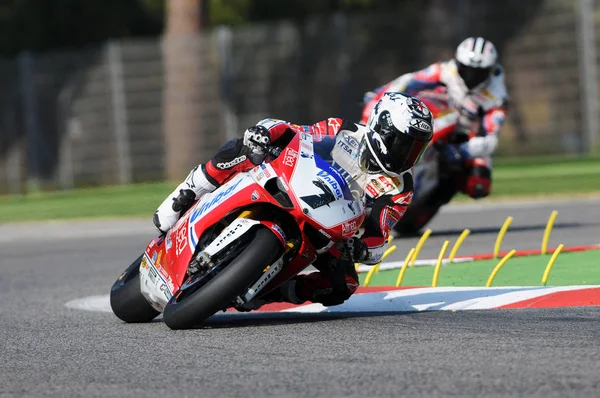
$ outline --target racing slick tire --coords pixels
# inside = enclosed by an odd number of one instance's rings
[[[110,302],[113,313],[120,319],[128,323],[135,323],[150,322],[160,313],[153,308],[141,293],[139,273],[139,268],[143,255],[138,258],[126,269],[112,286],[110,296]]]
[[[197,290],[178,301],[180,291],[175,293],[166,306],[163,313],[164,322],[170,329],[187,329],[198,325],[217,312],[226,309],[235,299],[260,278],[266,268],[276,260],[282,251],[282,245],[278,238],[268,228],[260,226],[253,231],[255,235],[251,239],[241,253],[213,278]]]

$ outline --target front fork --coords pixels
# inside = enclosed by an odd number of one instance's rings
[[[266,267],[261,277],[243,294],[237,298],[238,304],[242,305],[252,300],[283,268],[286,263],[289,262],[289,255],[291,251],[295,246],[293,242],[287,241],[284,231],[275,223],[271,221],[251,219],[252,211],[246,210],[241,213],[233,222],[223,229],[219,235],[207,246],[196,255],[190,263],[187,274],[191,275],[203,269],[208,271],[215,266],[215,260],[217,255],[230,245],[240,239],[253,228],[259,225],[263,225],[271,230],[281,243],[285,250],[278,260]]]

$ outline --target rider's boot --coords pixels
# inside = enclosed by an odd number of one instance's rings
[[[246,311],[255,310],[266,304],[277,302],[285,302],[295,304],[301,304],[305,302],[319,303],[325,306],[333,306],[342,304],[345,301],[357,290],[359,286],[358,276],[354,268],[353,264],[347,267],[338,267],[332,274],[321,272],[315,272],[308,274],[297,275],[282,284],[277,288],[263,296],[237,308],[240,311]]]
[[[466,179],[465,188],[465,193],[474,199],[478,199],[486,197],[490,194],[491,188],[491,170],[487,167],[485,163],[481,162],[483,164],[474,163]]]
[[[153,218],[153,222],[160,232],[166,233],[191,206],[204,195],[215,190],[216,186],[210,182],[201,166],[196,166],[187,177],[162,203],[156,211]]]

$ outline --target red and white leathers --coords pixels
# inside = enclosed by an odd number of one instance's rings
[[[390,177],[384,174],[367,174],[362,171],[358,163],[359,147],[367,127],[337,118],[330,118],[312,125],[298,125],[274,119],[265,119],[257,124],[268,131],[271,144],[276,146],[278,141],[288,142],[289,134],[307,133],[313,135],[316,153],[326,161],[334,162],[345,171],[344,175],[348,180],[352,179],[363,187],[369,211],[362,227],[363,232],[360,238],[368,247],[368,255],[361,261],[366,264],[376,264],[381,260],[389,233],[404,214],[413,194],[413,181],[410,169],[397,177]],[[171,206],[181,190],[194,190],[197,200],[204,194],[212,191],[236,174],[250,169],[256,166],[241,139],[234,139],[227,142],[210,161],[195,168],[190,174],[159,207],[155,215],[155,223],[160,230],[165,231],[171,228],[180,216]],[[283,301],[302,302],[308,300],[328,305],[339,304],[349,297],[358,287],[358,277],[352,262],[346,261],[343,265],[341,260],[332,258],[331,254],[325,253],[313,265],[322,272],[295,277],[295,292],[283,294]],[[338,266],[335,271],[327,270],[327,266],[333,261],[338,261]]]
[[[470,162],[477,169],[472,172],[465,183],[464,191],[472,197],[483,197],[489,194],[491,182],[491,156],[498,146],[498,136],[507,116],[508,96],[504,81],[504,70],[498,63],[493,67],[489,78],[479,85],[469,90],[458,73],[456,61],[453,59],[432,64],[425,69],[411,73],[405,74],[367,94],[366,100],[367,104],[363,110],[361,122],[365,124],[373,107],[384,92],[395,91],[405,92],[412,95],[416,95],[425,90],[447,95],[449,104],[459,112],[459,121],[458,132],[467,134],[469,140],[461,148],[471,156]]]

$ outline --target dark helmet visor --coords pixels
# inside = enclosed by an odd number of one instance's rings
[[[468,89],[472,89],[486,80],[490,76],[492,67],[485,68],[481,68],[471,67],[463,64],[457,61],[457,70],[460,76],[463,80]]]

